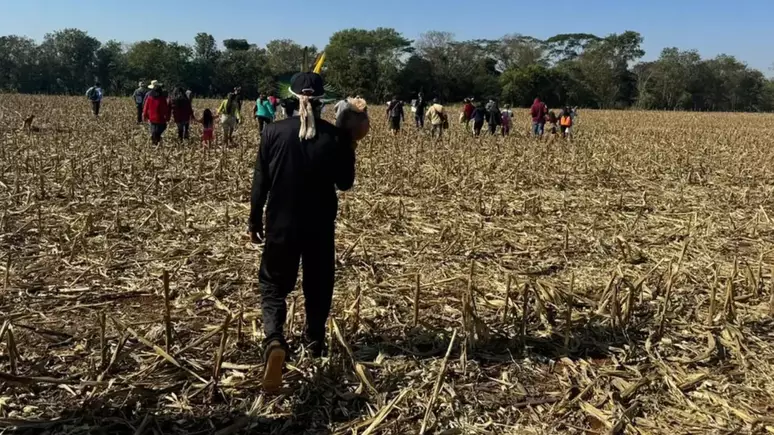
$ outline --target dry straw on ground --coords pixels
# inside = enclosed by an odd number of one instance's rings
[[[772,188],[774,117],[767,115],[654,113],[581,111],[575,142],[538,143],[528,139],[526,111],[518,111],[513,137],[473,139],[457,124],[439,144],[408,127],[397,139],[387,134],[381,107],[372,105],[372,133],[359,145],[357,187],[340,196],[336,292],[330,331],[332,357],[316,362],[302,354],[291,363],[284,391],[278,396],[264,396],[260,384],[261,317],[255,283],[260,252],[244,235],[258,127],[249,120],[238,132],[239,148],[204,151],[195,142],[176,146],[169,131],[163,148],[150,147],[145,130],[132,122],[134,108],[128,99],[106,99],[100,120],[91,119],[84,98],[4,96],[0,110],[0,276],[2,288],[0,343],[0,425],[24,433],[124,433],[135,434],[188,433],[481,434],[622,433],[633,434],[774,433],[774,312]],[[303,299],[298,292],[290,304],[289,328],[295,338],[304,326]],[[37,132],[16,132],[26,114],[35,112]],[[216,102],[196,100],[198,110]]]

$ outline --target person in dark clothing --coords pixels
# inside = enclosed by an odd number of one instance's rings
[[[178,142],[189,139],[190,122],[194,117],[191,101],[187,97],[183,88],[179,87],[174,90],[169,102],[171,113],[177,128]]]
[[[473,111],[471,118],[473,121],[473,130],[476,137],[480,136],[481,131],[485,120],[488,116],[487,110],[485,108],[483,102],[480,102],[478,106]]]
[[[397,134],[400,130],[401,123],[405,120],[404,109],[403,103],[395,95],[388,105],[387,110],[387,116],[389,120],[390,125],[390,129],[393,135]]]
[[[287,105],[289,118],[266,126],[262,135],[253,178],[249,232],[254,243],[265,240],[259,275],[264,331],[264,388],[271,393],[282,384],[282,374],[287,348],[283,330],[287,313],[286,298],[295,285],[299,268],[299,261],[303,261],[303,287],[307,320],[304,336],[314,356],[320,356],[324,351],[325,326],[332,302],[335,263],[334,232],[338,204],[336,190],[348,190],[353,186],[355,175],[355,143],[351,132],[320,119],[320,99],[324,94],[322,77],[314,73],[298,73],[291,80],[291,90],[296,97],[294,103]],[[266,208],[265,233],[263,222],[264,204]]]
[[[235,86],[233,90],[233,94],[234,94],[236,98],[236,102],[239,112],[241,112],[242,106],[242,96],[243,98],[241,91],[242,90],[241,86]],[[237,123],[241,122],[238,118]]]
[[[415,113],[414,112],[415,123],[417,128],[424,128],[425,112],[427,108],[427,103],[423,96],[423,93],[419,92],[413,108]]]
[[[464,99],[463,112],[463,122],[466,130],[468,130],[470,120],[472,119],[472,115],[476,107],[473,105],[471,99]]]
[[[145,86],[144,82],[140,81],[137,88],[133,94],[133,99],[136,105],[137,113],[137,124],[143,124],[143,106],[145,97],[148,91],[147,87]]]
[[[487,106],[487,121],[489,133],[492,135],[496,134],[497,127],[501,124],[501,113],[497,104],[495,101],[491,100]]]
[[[542,138],[546,121],[546,117],[548,113],[547,105],[538,99],[536,97],[531,107],[530,112],[532,119],[532,132],[535,137]]]

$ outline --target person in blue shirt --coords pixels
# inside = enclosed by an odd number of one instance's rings
[[[482,101],[479,104],[473,111],[471,118],[474,122],[473,126],[474,134],[476,137],[480,136],[481,131],[483,127],[484,121],[488,118],[488,113]]]
[[[256,102],[256,111],[255,116],[258,121],[259,125],[259,134],[263,132],[265,126],[271,123],[275,118],[275,112],[274,105],[267,99],[266,95],[262,93],[259,97]]]
[[[87,91],[86,96],[91,103],[93,115],[98,118],[100,109],[103,92],[100,83],[97,81],[94,86],[90,87]]]
[[[136,105],[137,113],[137,123],[142,125],[143,121],[142,117],[144,101],[145,97],[149,90],[146,86],[144,82],[140,81],[137,88],[133,94],[133,99]]]

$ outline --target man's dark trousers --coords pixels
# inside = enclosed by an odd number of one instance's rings
[[[137,112],[137,123],[139,124],[143,122],[143,104],[136,104]]]
[[[325,337],[325,325],[331,306],[334,285],[335,261],[334,223],[320,227],[307,228],[294,237],[286,237],[267,235],[261,262],[259,277],[259,286],[262,297],[262,314],[266,336],[263,344],[278,340],[285,345],[283,328],[286,321],[287,309],[286,299],[296,285],[300,259],[303,270],[303,290],[305,298],[305,308],[307,319],[306,338],[311,341],[323,342]]]

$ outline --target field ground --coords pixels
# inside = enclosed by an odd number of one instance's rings
[[[260,250],[245,237],[258,126],[248,121],[238,132],[239,148],[205,151],[195,142],[177,146],[169,129],[163,148],[151,148],[143,128],[132,123],[134,108],[129,99],[106,99],[100,120],[91,118],[84,98],[5,96],[0,104],[0,318],[0,425],[24,433],[278,433],[395,434],[418,433],[425,420],[428,434],[551,434],[556,433],[709,434],[774,432],[774,322],[772,318],[774,250],[774,115],[580,111],[575,142],[538,143],[528,138],[526,110],[519,110],[513,137],[473,139],[456,124],[440,144],[409,128],[396,139],[388,136],[381,107],[372,107],[372,132],[359,146],[356,187],[341,196],[337,238],[338,259],[331,358],[316,362],[304,356],[294,360],[281,395],[264,396],[260,386],[261,319],[256,281]],[[289,327],[297,338],[304,323],[302,296],[297,292]],[[35,112],[40,131],[29,135],[14,131],[22,115]],[[165,323],[164,272],[169,276],[170,321]],[[216,102],[197,100],[197,109]],[[166,325],[172,325],[168,353]]]

